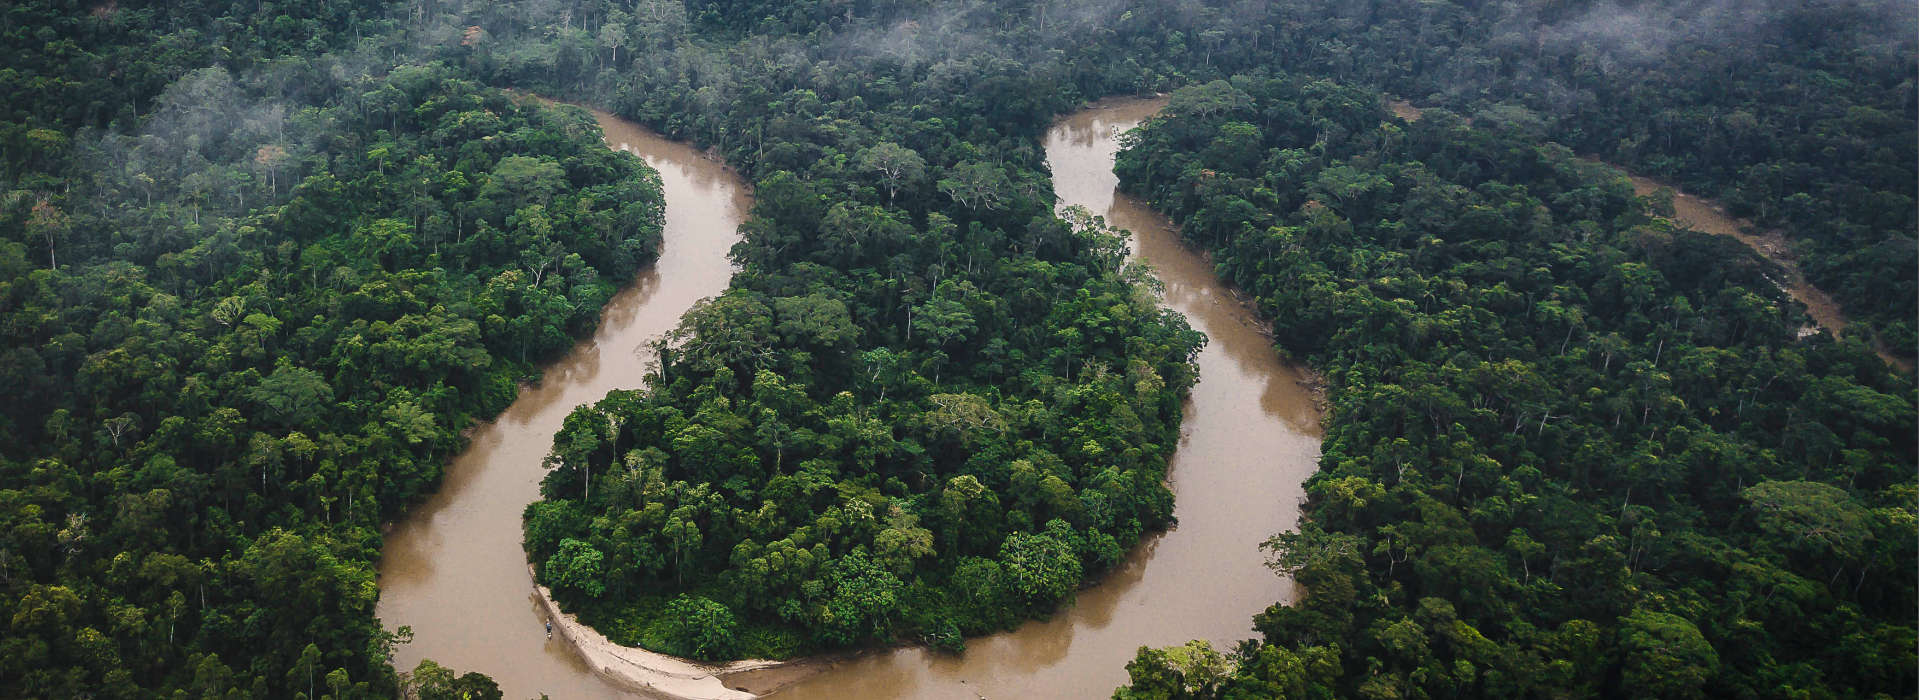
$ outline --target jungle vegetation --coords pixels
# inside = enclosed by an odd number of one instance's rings
[[[0,242],[0,383],[11,395],[0,411],[0,544],[0,694],[23,697],[141,697],[181,691],[204,697],[392,696],[397,684],[386,653],[398,639],[373,619],[380,526],[434,487],[463,426],[501,410],[540,363],[594,326],[604,300],[654,254],[663,210],[657,177],[635,158],[609,152],[586,114],[545,108],[469,81],[441,65],[401,65],[367,76],[345,56],[262,65],[258,60],[191,68],[160,90],[130,74],[76,82],[76,93],[144,109],[139,115],[88,108],[62,112],[58,93],[9,105],[30,146],[9,150]],[[195,30],[168,27],[169,11],[128,7],[82,22],[103,63],[130,57],[144,40],[194,45]],[[182,69],[200,62],[199,54],[169,55],[146,70]],[[228,39],[268,54],[284,48],[266,39]],[[469,689],[491,685],[478,677],[448,682]],[[10,70],[54,69],[23,60]]]
[[[616,638],[712,659],[908,640],[955,648],[963,636],[1046,613],[1168,515],[1162,473],[1197,337],[1158,307],[1099,222],[1055,217],[1037,140],[1052,118],[1100,95],[1188,90],[1122,161],[1129,185],[1176,218],[1275,322],[1282,349],[1335,381],[1323,466],[1301,533],[1275,539],[1277,565],[1313,593],[1256,621],[1265,641],[1242,650],[1148,650],[1135,665],[1134,695],[1619,693],[1836,696],[1914,693],[1913,386],[1866,355],[1862,338],[1793,338],[1801,318],[1742,247],[1678,228],[1584,153],[1664,177],[1788,232],[1811,276],[1884,344],[1910,357],[1914,344],[1914,35],[1911,3],[1510,2],[660,0],[178,3],[35,0],[0,7],[0,385],[13,394],[0,419],[0,696],[488,696],[488,680],[425,663],[402,690],[372,606],[380,524],[432,489],[465,424],[494,415],[543,360],[591,328],[607,295],[652,256],[660,227],[658,184],[636,160],[607,153],[586,116],[508,97],[503,86],[600,105],[720,155],[757,186],[734,289],[689,314],[653,386],[581,409],[556,438],[546,499],[526,512],[529,555],[566,602]],[[1440,109],[1418,124],[1393,123],[1379,107],[1388,94]]]
[[[1670,202],[1636,197],[1619,173],[1515,129],[1500,130],[1442,113],[1408,124],[1386,114],[1376,94],[1317,79],[1248,75],[1177,90],[1165,114],[1132,135],[1117,164],[1124,186],[1180,220],[1186,240],[1212,251],[1221,275],[1255,296],[1282,349],[1327,373],[1333,405],[1301,528],[1269,540],[1270,565],[1306,588],[1297,605],[1273,607],[1255,620],[1264,640],[1228,653],[1202,645],[1141,652],[1119,697],[1346,697],[1713,696],[1902,697],[1915,690],[1915,411],[1910,377],[1893,375],[1862,343],[1796,338],[1805,317],[1768,279],[1769,264],[1733,240],[1691,232],[1658,214]]]

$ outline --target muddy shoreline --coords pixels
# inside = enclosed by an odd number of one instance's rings
[[[404,671],[428,657],[445,667],[491,675],[507,697],[614,699],[634,696],[744,698],[703,665],[599,646],[588,629],[569,627],[556,615],[556,637],[549,640],[542,629],[552,604],[533,588],[522,543],[521,512],[539,496],[543,459],[564,418],[576,406],[601,400],[610,390],[644,388],[652,358],[649,344],[678,325],[681,315],[697,301],[724,292],[734,271],[728,254],[751,205],[750,190],[733,171],[709,155],[598,110],[589,110],[601,125],[608,147],[642,157],[659,173],[666,201],[660,256],[607,303],[596,332],[546,368],[540,382],[521,386],[518,396],[498,418],[470,427],[466,447],[452,459],[439,490],[392,525],[380,563],[378,615],[386,628],[412,627],[414,640],[395,649],[394,667]]]
[[[804,665],[806,661],[742,660],[721,664],[710,664],[638,648],[619,645],[564,611],[553,599],[549,589],[537,583],[531,563],[528,567],[528,582],[542,611],[551,622],[553,637],[571,647],[596,675],[610,683],[636,694],[673,700],[750,700],[780,686],[766,687],[757,692],[747,687],[736,687],[728,681],[739,674],[774,670],[791,671],[784,668],[792,664]]]

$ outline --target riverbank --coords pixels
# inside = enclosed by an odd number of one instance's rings
[[[743,660],[714,665],[634,647],[620,646],[565,611],[553,600],[550,590],[535,581],[533,567],[528,565],[529,582],[544,614],[551,623],[554,638],[570,646],[597,676],[617,686],[635,693],[679,700],[752,700],[760,696],[746,687],[729,687],[725,680],[733,675],[788,666],[790,662],[767,660]],[[763,683],[761,693],[768,692]]]
[[[732,170],[699,151],[598,110],[590,110],[602,129],[608,147],[640,156],[659,173],[667,204],[659,257],[603,308],[599,330],[545,370],[540,383],[522,387],[519,396],[498,418],[473,428],[467,448],[450,462],[440,490],[401,519],[388,535],[380,566],[378,615],[387,628],[412,627],[413,641],[395,649],[394,665],[404,670],[429,657],[443,666],[485,673],[494,679],[506,696],[610,700],[643,694],[663,697],[701,673],[649,658],[636,665],[599,653],[594,645],[567,641],[591,639],[574,633],[547,640],[542,627],[551,605],[529,583],[520,513],[539,496],[542,462],[564,420],[576,406],[601,400],[610,390],[643,388],[650,370],[651,343],[677,326],[683,313],[697,301],[724,292],[734,271],[728,253],[751,206],[750,191]],[[638,684],[610,683],[603,669],[621,667],[632,666],[624,675]],[[726,697],[702,682],[688,685],[694,697]]]

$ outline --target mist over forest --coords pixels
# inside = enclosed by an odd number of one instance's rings
[[[1059,213],[1043,139],[1061,118],[1105,97],[1165,97],[1168,106],[1120,142],[1120,190],[1164,214],[1262,319],[1277,354],[1323,379],[1323,443],[1298,524],[1253,553],[1304,593],[1249,619],[1245,643],[1140,649],[1115,697],[1906,697],[1920,691],[1916,660],[1916,250],[1917,7],[1910,1],[984,0],[497,0],[192,2],[22,0],[0,14],[0,389],[0,660],[0,695],[15,697],[502,697],[487,668],[393,667],[407,634],[376,615],[387,530],[436,492],[473,426],[494,419],[603,322],[601,309],[669,247],[661,173],[607,147],[591,114],[533,96],[598,107],[721,160],[754,192],[726,292],[697,304],[657,343],[649,383],[578,406],[551,440],[539,498],[521,514],[524,559],[565,610],[618,643],[713,662],[916,645],[964,657],[968,642],[1055,615],[1175,521],[1167,463],[1179,450],[1206,335],[1163,304],[1164,291],[1106,222]],[[1675,213],[1684,192],[1777,247],[1759,251]],[[1845,328],[1819,322],[1793,291],[1798,282],[1829,297]]]

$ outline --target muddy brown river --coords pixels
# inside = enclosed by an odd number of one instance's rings
[[[411,625],[415,640],[396,649],[395,668],[409,671],[424,657],[462,672],[479,671],[495,678],[507,698],[518,700],[545,694],[555,699],[630,697],[595,677],[565,642],[547,639],[531,588],[522,545],[521,513],[538,495],[543,460],[565,416],[577,405],[599,401],[612,389],[641,388],[651,354],[647,342],[671,330],[694,301],[723,292],[732,274],[727,252],[738,239],[737,229],[751,205],[747,191],[733,172],[695,150],[602,112],[594,111],[610,146],[639,155],[661,174],[667,205],[660,259],[607,304],[597,333],[547,369],[539,386],[524,387],[515,401],[494,421],[472,430],[470,446],[452,461],[439,492],[409,514],[387,536],[380,568],[379,616],[388,629]]]
[[[1182,245],[1167,220],[1118,193],[1112,167],[1119,135],[1162,107],[1165,100],[1116,100],[1102,103],[1057,123],[1047,137],[1047,154],[1062,205],[1079,205],[1132,232],[1133,257],[1152,266],[1165,288],[1165,302],[1208,336],[1169,478],[1176,497],[1178,527],[1140,543],[1125,563],[1054,616],[1002,634],[972,639],[961,657],[907,647],[725,678],[728,685],[759,690],[780,686],[776,698],[1104,698],[1126,679],[1124,667],[1141,645],[1166,646],[1207,638],[1223,649],[1252,635],[1250,617],[1274,602],[1291,599],[1291,585],[1265,568],[1258,543],[1296,523],[1304,479],[1317,468],[1320,417],[1310,375],[1279,360],[1259,321],[1213,276],[1211,263]],[[562,419],[575,405],[595,401],[611,389],[641,386],[646,341],[670,329],[693,301],[722,291],[730,272],[724,256],[747,202],[732,173],[686,148],[597,112],[610,144],[639,153],[660,170],[667,189],[667,224],[661,262],[609,305],[598,334],[549,370],[541,387],[528,388],[501,418],[474,431],[472,446],[454,461],[442,490],[390,533],[382,566],[380,616],[387,626],[412,625],[416,639],[397,650],[396,667],[408,670],[422,658],[495,677],[508,699],[547,694],[554,698],[620,697],[621,692],[594,675],[563,642],[545,640],[520,547],[520,513],[536,496],[541,462]]]

